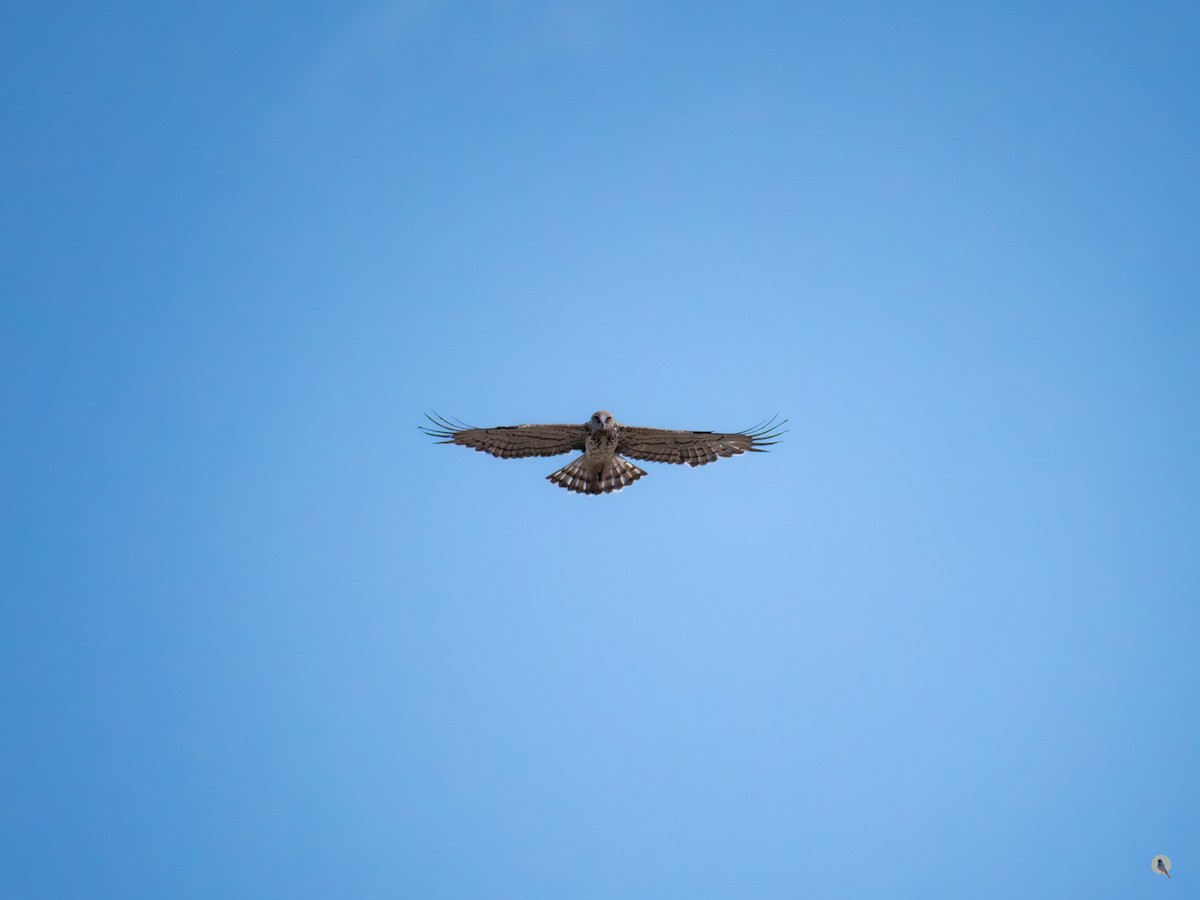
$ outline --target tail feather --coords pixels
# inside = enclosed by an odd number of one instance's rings
[[[620,456],[615,456],[600,464],[592,463],[585,454],[547,477],[552,483],[574,492],[590,494],[601,494],[620,490],[647,474],[644,470]]]

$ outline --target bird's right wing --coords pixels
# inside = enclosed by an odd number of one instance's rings
[[[439,443],[450,443],[469,447],[502,458],[535,457],[552,456],[583,449],[588,426],[560,424],[503,426],[490,428],[476,428],[435,415],[426,415],[433,426],[419,426],[425,433],[439,439]]]

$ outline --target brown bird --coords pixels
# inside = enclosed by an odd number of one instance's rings
[[[420,426],[425,433],[445,443],[462,445],[503,458],[550,456],[581,450],[584,454],[546,478],[553,483],[573,492],[598,494],[621,490],[648,473],[624,458],[696,466],[747,452],[763,452],[763,448],[777,443],[787,419],[777,423],[772,419],[745,431],[732,433],[676,430],[627,426],[617,423],[609,411],[598,411],[583,425],[560,424],[504,426],[489,428],[476,428],[436,415],[426,415],[433,426]]]

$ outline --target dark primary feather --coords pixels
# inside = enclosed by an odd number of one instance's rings
[[[425,416],[433,426],[419,426],[426,434],[441,439],[439,443],[449,443],[465,446],[503,458],[552,456],[583,449],[587,430],[586,425],[569,425],[563,424],[502,426],[490,428],[475,428],[460,422],[434,414]]]
[[[702,431],[689,431],[621,426],[617,452],[634,459],[675,464],[687,464],[693,467],[748,452],[764,452],[763,448],[773,445],[786,430],[781,427],[787,423],[786,419],[777,423],[772,419],[744,431],[733,433],[722,433]]]

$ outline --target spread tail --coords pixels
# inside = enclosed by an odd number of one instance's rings
[[[618,455],[598,464],[591,461],[584,455],[546,477],[553,483],[571,491],[589,494],[601,494],[621,490],[648,473]]]

